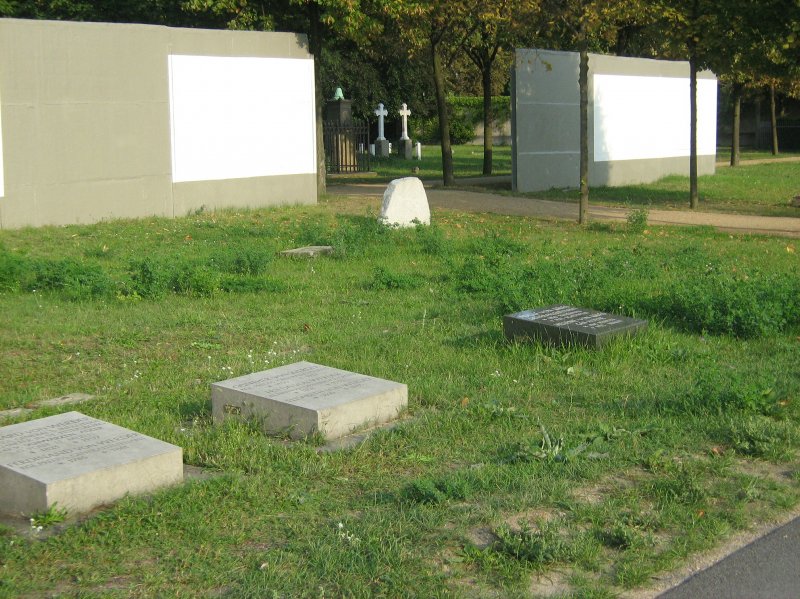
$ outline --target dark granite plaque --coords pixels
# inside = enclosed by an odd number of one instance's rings
[[[578,345],[595,348],[600,347],[616,336],[631,335],[647,327],[647,321],[559,304],[504,316],[503,322],[505,336],[509,339],[527,338],[557,345]]]

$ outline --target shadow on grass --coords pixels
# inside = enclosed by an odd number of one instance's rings
[[[211,401],[208,399],[188,399],[190,400],[182,401],[178,406],[178,411],[182,421],[192,421],[195,419],[210,419],[211,415]]]

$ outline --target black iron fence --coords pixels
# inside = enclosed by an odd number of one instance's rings
[[[778,144],[780,151],[789,150],[800,150],[800,122],[793,122],[790,124],[785,124],[779,122],[777,126]],[[772,139],[772,131],[770,123],[761,123],[756,138],[756,148],[763,149],[767,149],[771,147]]]
[[[348,124],[343,124],[331,121],[324,122],[323,131],[327,173],[347,173],[368,172],[370,168],[369,137],[368,123],[355,120]]]

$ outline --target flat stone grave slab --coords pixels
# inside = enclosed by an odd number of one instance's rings
[[[0,428],[0,511],[14,515],[28,515],[47,510],[55,504],[71,513],[86,512],[97,506],[109,503],[126,495],[146,492],[183,481],[182,448],[74,411]]]
[[[315,257],[319,255],[325,255],[332,254],[335,249],[331,246],[318,246],[308,246],[287,250],[280,252],[280,255],[291,257]]]
[[[286,434],[295,439],[319,432],[326,440],[339,438],[363,427],[376,425],[394,420],[407,404],[407,385],[395,382],[303,361],[251,374],[212,384],[212,416],[217,423],[227,418],[258,419],[264,431],[270,434]]]
[[[647,326],[648,321],[560,304],[516,313],[504,316],[503,323],[505,336],[510,339],[527,338],[556,345],[578,345],[595,348],[601,347],[614,337],[636,334]]]

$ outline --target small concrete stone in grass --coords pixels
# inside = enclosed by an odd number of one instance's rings
[[[332,254],[334,250],[333,246],[324,246],[316,245],[314,246],[306,246],[287,250],[280,252],[280,255],[291,257],[315,257],[319,255],[325,255]]]
[[[415,176],[392,180],[384,193],[380,219],[388,225],[402,227],[412,227],[418,224],[430,225],[430,208],[424,187],[420,179]]]
[[[83,393],[72,393],[55,398],[41,401],[36,403],[36,407],[55,407],[67,405],[72,405],[86,402],[95,399],[95,396]]]
[[[293,438],[300,438],[317,433],[329,440],[347,435],[358,429],[391,421],[407,406],[407,385],[395,382],[303,361],[212,384],[212,416],[217,423],[229,418],[260,420],[264,432],[271,434],[286,434]]]
[[[139,494],[181,482],[183,478],[182,448],[153,438],[73,411],[58,415],[8,426],[0,427],[0,511],[12,515],[27,515],[48,510],[55,505],[73,514],[89,511],[95,507],[117,500],[127,494]]]
[[[601,347],[614,337],[632,335],[647,327],[647,321],[559,304],[532,310],[528,310],[504,316],[503,323],[505,336],[510,339],[523,339],[527,338],[556,345],[579,345],[595,348]]]

